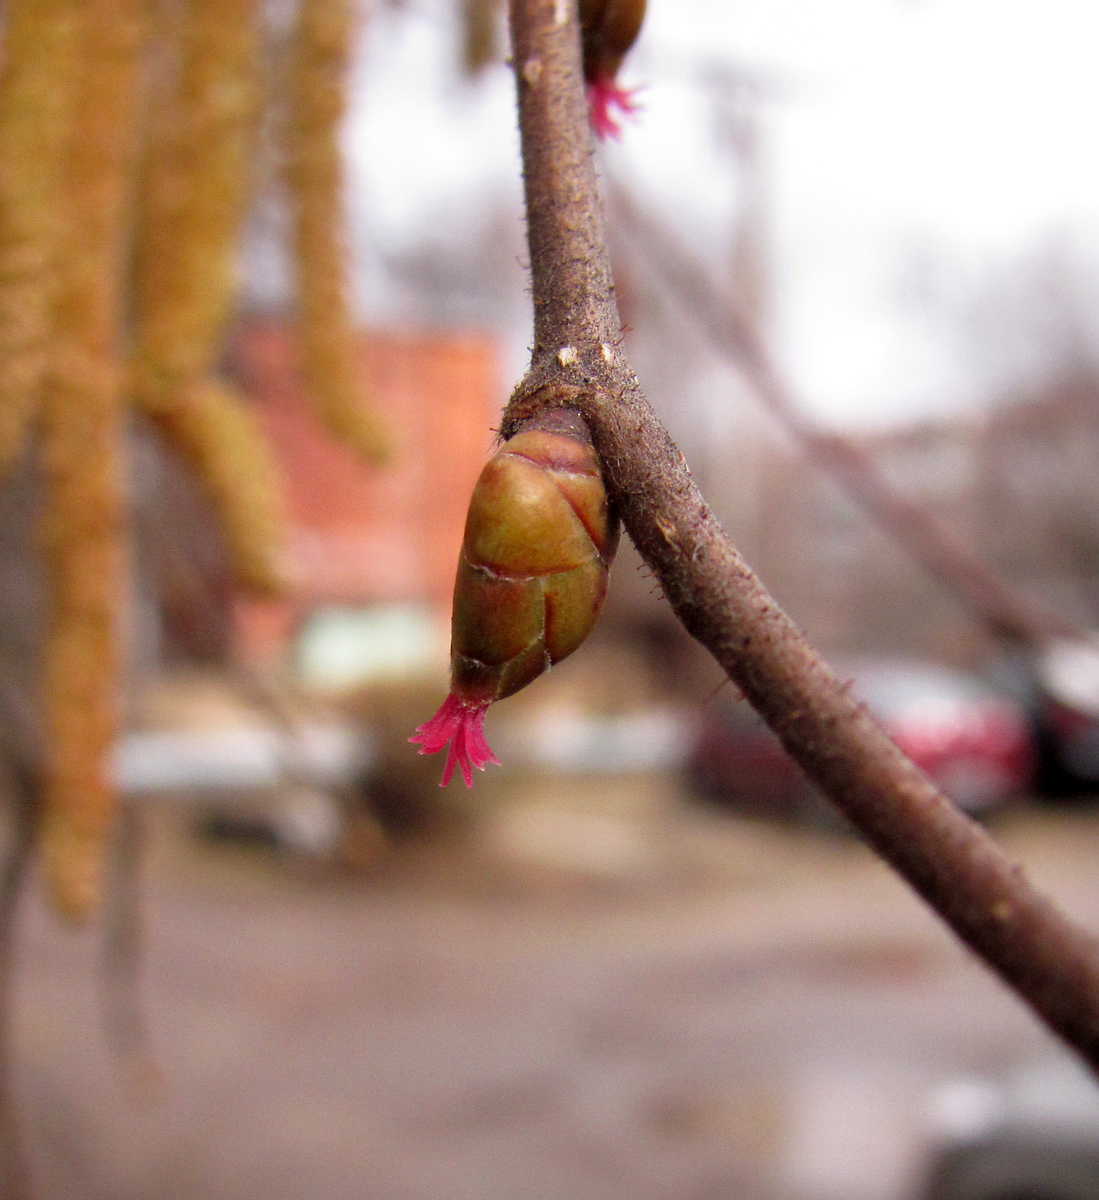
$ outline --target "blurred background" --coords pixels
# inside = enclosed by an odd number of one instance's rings
[[[32,897],[18,929],[12,1071],[28,1151],[42,1197],[364,1197],[380,1200],[589,1197],[593,1200],[1093,1200],[1099,1196],[1099,1093],[1012,997],[975,964],[810,789],[711,662],[678,627],[631,547],[621,549],[605,612],[589,645],[487,718],[502,767],[441,792],[438,759],[418,757],[406,740],[445,695],[451,582],[468,499],[510,387],[525,367],[530,335],[517,131],[501,14],[472,0],[390,0],[366,6],[344,133],[362,382],[397,444],[391,466],[367,468],[311,421],[291,348],[287,205],[276,181],[260,189],[240,251],[241,294],[222,360],[273,447],[288,505],[286,593],[270,600],[238,590],[216,519],[188,475],[148,437],[135,444],[136,586],[131,622],[134,693],[114,765],[141,841],[138,922],[124,947],[57,927]],[[1069,912],[1099,927],[1099,642],[1005,646],[868,517],[762,403],[751,371],[700,320],[681,284],[699,281],[762,337],[792,402],[826,434],[841,434],[1020,591],[1087,632],[1099,623],[1099,173],[1091,153],[1099,92],[1086,5],[1024,0],[651,0],[644,30],[620,77],[641,102],[619,141],[597,147],[628,356],[733,540],[786,609],[920,765],[995,833]],[[37,493],[24,473],[0,495],[0,598],[8,692],[30,696],[41,601],[29,524]],[[495,50],[473,53],[470,31],[486,14]]]

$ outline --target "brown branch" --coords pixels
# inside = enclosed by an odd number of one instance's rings
[[[534,319],[533,362],[575,342],[613,342],[620,334],[601,206],[595,179],[586,100],[581,86],[575,8],[568,0],[549,0],[541,5],[511,3],[513,59],[519,89],[521,142],[531,264]],[[526,19],[537,11],[550,23],[549,37],[541,36],[537,21]]]
[[[21,1126],[14,1074],[14,967],[18,909],[34,850],[36,818],[36,800],[39,790],[38,772],[31,766],[21,749],[14,751],[9,745],[3,755],[4,794],[8,804],[7,840],[0,862],[0,1196],[17,1200],[32,1200],[34,1189],[24,1136]]]
[[[692,481],[685,461],[649,407],[616,344],[618,327],[582,96],[575,0],[511,0],[513,55],[518,90],[535,306],[535,346],[530,371],[515,391],[501,427],[505,437],[546,408],[573,408],[588,421],[610,491],[627,529],[685,627],[707,648],[779,735],[786,749],[860,831],[971,948],[1026,1000],[1054,1031],[1099,1069],[1099,943],[1040,894],[979,826],[965,816],[906,758],[802,638],[734,549]]]
[[[144,929],[141,878],[145,833],[142,814],[128,801],[120,809],[113,842],[106,894],[100,956],[100,1001],[107,1044],[114,1055],[135,1100],[146,1100],[160,1088],[161,1077],[148,1030],[141,998],[141,973],[144,960]]]
[[[1051,637],[1087,638],[1080,627],[1018,592],[925,506],[895,487],[865,450],[844,437],[825,432],[801,410],[753,322],[727,298],[674,231],[645,212],[622,188],[612,189],[613,211],[621,229],[628,233],[634,256],[657,274],[687,310],[715,348],[744,373],[758,397],[817,466],[833,477],[918,565],[939,581],[997,638],[1040,649]]]

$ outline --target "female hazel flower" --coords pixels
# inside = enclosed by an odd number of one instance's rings
[[[644,19],[646,0],[580,0],[579,8],[583,56],[583,67],[588,99],[591,127],[599,138],[618,137],[621,129],[614,115],[615,109],[628,115],[638,111],[633,91],[622,88],[615,79],[623,60],[638,36]]]
[[[467,786],[472,786],[472,769],[498,762],[485,740],[483,724],[487,706],[516,692],[576,649],[592,629],[606,593],[609,567],[617,547],[619,524],[609,505],[595,452],[586,440],[565,431],[529,430],[512,437],[486,464],[471,497],[452,604],[451,691],[437,713],[408,740],[421,745],[420,754],[437,753],[450,743],[441,783],[445,787],[458,767]]]

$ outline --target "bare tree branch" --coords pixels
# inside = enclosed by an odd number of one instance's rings
[[[37,785],[37,774],[22,754],[7,747],[3,757],[3,773],[9,818],[6,843],[0,863],[0,1195],[16,1200],[33,1200],[34,1190],[15,1092],[13,1041],[14,1034],[13,984],[16,930],[19,903],[34,850]]]
[[[145,834],[142,817],[132,802],[124,802],[120,809],[112,846],[104,910],[100,965],[100,996],[106,1039],[135,1098],[142,1099],[160,1087],[161,1079],[141,1002],[141,971],[144,959],[144,926],[142,908],[141,872]]]
[[[629,236],[633,255],[663,280],[701,328],[713,346],[742,370],[759,398],[816,465],[833,477],[863,508],[925,571],[938,580],[998,639],[1039,648],[1052,637],[1085,638],[1086,634],[1069,620],[1022,595],[925,506],[892,485],[866,451],[842,436],[825,432],[801,410],[753,322],[727,298],[673,230],[644,211],[621,187],[612,189],[613,213]]]
[[[652,411],[616,344],[620,324],[614,301],[581,84],[576,0],[510,0],[513,56],[517,82],[534,290],[535,342],[530,371],[515,391],[501,426],[505,437],[548,408],[574,409],[588,421],[612,497],[631,536],[685,627],[706,647],[777,733],[789,753],[875,847],[971,948],[1029,1003],[1054,1031],[1099,1069],[1099,943],[1038,892],[981,828],[957,810],[900,751],[807,644],[734,549],[694,484],[684,459]]]

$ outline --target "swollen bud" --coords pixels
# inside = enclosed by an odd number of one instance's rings
[[[638,37],[645,14],[646,0],[580,0],[579,7],[583,57],[583,68],[588,97],[590,120],[594,132],[601,138],[619,136],[620,128],[613,114],[614,108],[628,115],[638,111],[632,91],[620,87],[615,78],[625,56]]]
[[[468,787],[472,780],[471,768],[497,761],[483,736],[483,719],[489,704],[515,693],[576,649],[593,628],[606,592],[609,567],[617,547],[618,522],[610,508],[595,453],[587,441],[562,431],[525,431],[510,439],[484,467],[470,501],[454,592],[451,655],[451,693],[434,717],[420,726],[410,741],[422,743],[420,753],[435,753],[451,742],[441,784],[447,785],[457,765]]]

